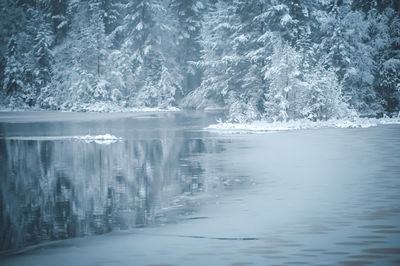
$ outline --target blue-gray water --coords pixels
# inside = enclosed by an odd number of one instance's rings
[[[202,130],[211,123],[215,123],[218,113],[183,112],[152,114],[99,114],[39,113],[0,113],[0,208],[1,265],[141,265],[160,264],[183,265],[271,265],[275,264],[350,265],[395,265],[400,263],[400,125],[390,125],[361,129],[326,129],[277,132],[261,134],[224,134]],[[120,137],[121,141],[98,143],[72,138],[88,134],[97,135],[107,133]]]

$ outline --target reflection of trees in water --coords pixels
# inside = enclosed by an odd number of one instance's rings
[[[0,140],[1,171],[0,187],[0,250],[16,248],[46,240],[62,239],[72,237],[103,233],[118,229],[125,229],[141,226],[154,222],[162,207],[168,206],[173,198],[183,193],[194,193],[202,190],[204,183],[204,168],[201,164],[199,153],[216,151],[215,141],[204,141],[200,139],[166,138],[120,142],[110,145],[89,144],[75,141],[48,141]]]

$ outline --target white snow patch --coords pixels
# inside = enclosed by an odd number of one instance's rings
[[[102,102],[96,102],[98,103],[90,104],[82,104],[78,106],[75,106],[67,110],[81,112],[98,112],[102,113],[115,112],[165,112],[180,111],[180,109],[179,108],[170,106],[163,108],[155,107],[157,108],[149,107],[125,107],[121,106],[122,104],[119,105],[114,103]]]
[[[174,106],[158,107],[123,107],[124,104],[122,103],[119,104],[110,102],[97,102],[92,104],[80,104],[75,106],[69,107],[61,107],[61,109],[56,111],[63,112],[83,112],[106,113],[117,113],[134,112],[138,113],[145,112],[177,112],[182,110]],[[0,105],[0,112],[26,111],[52,111],[48,109],[42,109],[38,107],[28,107],[24,108],[20,107],[12,107],[8,106]]]
[[[283,122],[275,121],[277,122],[258,121],[247,123],[237,123],[221,122],[208,126],[205,130],[229,133],[256,133],[280,131],[308,129],[331,128],[365,128],[374,127],[379,125],[400,124],[400,117],[390,118],[385,117],[380,119],[374,118],[356,118],[347,120],[339,119],[332,119],[325,121],[318,121],[314,122],[306,119]]]
[[[87,142],[85,143],[90,143],[94,142],[98,144],[102,144],[106,145],[110,144],[115,143],[122,140],[122,138],[109,134],[106,134],[102,135],[94,135],[78,136],[72,137],[75,139],[81,140]]]

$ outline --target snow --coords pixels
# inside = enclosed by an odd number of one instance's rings
[[[108,145],[122,140],[122,138],[109,134],[105,134],[103,135],[93,135],[79,136],[75,136],[72,138],[79,140],[81,140],[87,143],[90,143],[94,142],[98,144]]]
[[[112,144],[123,140],[121,137],[117,137],[113,135],[106,133],[108,134],[100,135],[95,135],[73,136],[16,136],[4,137],[0,137],[0,139],[17,140],[28,141],[26,140],[43,141],[49,141],[70,140],[74,140],[83,141],[87,143],[93,143],[93,142],[97,144],[106,145]]]
[[[182,110],[177,107],[173,106],[159,107],[124,107],[124,103],[120,103],[106,102],[99,101],[99,102],[88,104],[82,104],[80,103],[71,107],[67,106],[62,107],[59,111],[66,112],[70,111],[75,112],[85,112],[108,113],[116,112],[118,113],[125,112],[123,113],[130,112],[140,113],[143,112],[177,112]],[[34,111],[38,111],[49,110],[47,109],[42,109],[39,107],[26,107],[26,108],[14,106],[8,106],[0,104],[0,112],[21,111],[28,111],[26,110]]]
[[[400,117],[391,118],[385,117],[380,119],[374,118],[357,118],[345,120],[346,119],[330,119],[326,121],[318,121],[314,122],[306,119],[296,120],[284,122],[277,121],[273,122],[261,121],[256,121],[248,123],[232,123],[219,121],[219,123],[211,125],[205,128],[207,130],[228,133],[256,133],[281,131],[309,129],[332,128],[365,128],[374,127],[379,125],[400,124]]]

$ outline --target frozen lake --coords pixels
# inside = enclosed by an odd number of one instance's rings
[[[350,129],[321,129],[275,132],[259,134],[232,134],[202,130],[217,120],[219,113],[181,112],[133,114],[124,113],[106,114],[39,112],[4,113],[0,114],[0,265],[264,265],[400,265],[400,125],[382,125],[377,127]]]

